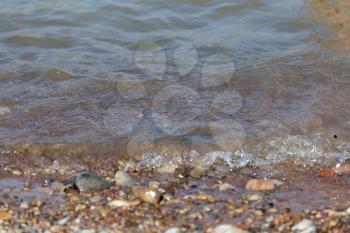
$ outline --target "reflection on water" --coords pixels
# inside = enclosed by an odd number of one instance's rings
[[[349,157],[349,97],[348,64],[345,60],[331,62],[324,57],[323,48],[324,43],[346,50],[349,37],[346,24],[348,4],[344,1],[254,1],[173,1],[169,2],[154,0],[146,3],[136,0],[127,2],[93,1],[6,1],[0,4],[0,142],[3,146],[3,167],[27,164],[34,166],[50,165],[52,161],[70,165],[70,169],[84,169],[83,161],[102,164],[120,158],[141,160],[144,166],[160,166],[172,163],[182,163],[209,166],[221,159],[232,168],[249,164],[266,165],[287,161],[294,165],[322,164]],[[328,38],[306,43],[325,25],[333,35]],[[31,156],[20,159],[23,153]]]

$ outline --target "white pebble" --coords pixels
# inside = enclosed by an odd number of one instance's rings
[[[213,231],[213,233],[248,233],[248,232],[241,229],[232,225],[228,224],[224,224],[217,226]]]
[[[308,219],[304,219],[292,227],[293,232],[296,233],[316,233],[316,228],[312,221]]]
[[[110,202],[107,204],[111,207],[116,207],[114,208],[122,207],[126,207],[130,206],[130,203],[126,201],[122,200],[114,200]]]
[[[4,116],[11,113],[11,109],[7,107],[0,107],[0,116]]]
[[[171,228],[167,229],[164,233],[181,233],[182,232],[180,228],[176,227]]]

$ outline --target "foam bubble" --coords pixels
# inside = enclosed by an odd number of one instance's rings
[[[196,124],[195,118],[201,114],[201,108],[199,105],[199,101],[200,97],[197,92],[196,92],[190,88],[178,85],[171,85],[164,88],[160,91],[156,95],[153,100],[152,113],[153,121],[157,127],[161,129],[165,133],[170,135],[181,136],[193,131],[197,127]]]
[[[166,70],[166,66],[167,58],[166,54],[163,48],[158,45],[157,43],[150,42],[148,43],[144,43],[138,46],[137,50],[135,51],[134,58],[135,63],[139,69],[145,73],[145,74],[150,76],[155,79],[162,79]]]
[[[138,99],[146,96],[147,94],[144,86],[142,82],[137,76],[128,74],[122,74],[118,80],[117,83],[117,89],[120,95],[126,99]]]
[[[181,76],[182,75],[183,76],[189,73],[194,67],[197,64],[198,60],[198,53],[196,49],[194,48],[192,44],[185,43],[183,43],[178,46],[174,52],[173,57],[173,61],[175,64]]]
[[[133,106],[124,103],[120,103],[116,102],[112,107],[107,110],[107,113],[104,119],[104,124],[111,134],[117,136],[124,136],[129,133],[133,131],[135,127],[136,127],[143,117],[143,114],[142,109],[137,108]]]
[[[235,66],[231,58],[225,55],[221,54],[216,54],[209,56],[205,61],[201,70],[201,86],[206,88],[209,87],[219,86],[224,84],[228,82],[231,78],[232,77],[234,72],[235,72]]]
[[[211,107],[216,111],[228,114],[233,114],[235,113],[241,108],[243,100],[242,96],[236,91],[234,90],[228,90],[230,91],[225,91],[217,95],[213,100],[211,104]]]
[[[210,131],[214,140],[216,144],[222,148],[223,150],[228,151],[234,152],[240,149],[243,144],[245,140],[246,136],[245,128],[243,126],[239,121],[228,119],[224,119],[222,120],[221,120],[209,122],[209,125]]]
[[[155,152],[154,138],[152,134],[142,131],[136,134],[128,141],[127,148],[127,152],[130,158],[139,159],[141,158],[143,154]]]

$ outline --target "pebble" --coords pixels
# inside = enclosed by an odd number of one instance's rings
[[[23,209],[28,209],[29,207],[29,206],[28,202],[23,202],[20,204],[20,208]]]
[[[247,200],[250,201],[256,201],[261,200],[264,198],[260,195],[256,194],[250,194],[248,195],[247,196]]]
[[[295,233],[316,233],[316,228],[312,221],[308,219],[304,219],[292,227],[292,231]]]
[[[124,207],[129,207],[130,205],[130,203],[126,201],[122,200],[112,200],[114,201],[110,201],[108,204],[109,206],[113,208]]]
[[[64,225],[70,220],[70,216],[67,216],[57,221],[57,224],[60,225]]]
[[[6,221],[12,219],[12,214],[8,212],[4,211],[0,211],[0,220]]]
[[[117,185],[122,186],[130,186],[128,187],[135,185],[136,182],[135,181],[127,172],[123,171],[119,170],[121,171],[117,171],[115,175],[115,181]]]
[[[160,187],[160,183],[156,181],[150,181],[148,185],[149,188],[152,189],[159,189]]]
[[[192,170],[190,174],[193,178],[199,178],[209,169],[202,167],[196,167],[193,169]]]
[[[96,191],[109,188],[113,185],[110,182],[106,181],[106,179],[94,173],[81,173],[80,175],[75,178],[75,185],[78,189],[81,192]]]
[[[241,229],[232,225],[228,224],[223,224],[221,225],[220,225],[214,228],[213,233],[248,233],[248,232]]]
[[[350,207],[348,207],[346,211],[346,214],[350,215]]]
[[[55,69],[50,69],[42,76],[43,80],[50,81],[64,81],[69,80],[74,78],[74,76],[67,72],[63,70]]]
[[[245,187],[247,190],[256,191],[273,190],[275,187],[275,181],[267,179],[252,179],[247,182]]]
[[[165,165],[156,169],[156,172],[161,173],[170,174],[174,174],[176,169],[178,168],[178,165],[174,164],[167,164],[169,165]]]
[[[167,229],[164,233],[181,233],[182,232],[180,228],[178,227],[175,227]]]
[[[134,186],[132,189],[135,196],[141,198],[143,201],[155,204],[157,204],[160,202],[161,196],[160,192],[157,190],[153,189],[145,188],[138,186]]]
[[[231,190],[235,190],[234,186],[230,185],[232,184],[226,183],[222,183],[224,184],[219,184],[219,190],[222,191]]]
[[[22,172],[18,170],[14,170],[13,169],[12,174],[18,176],[22,175]]]
[[[187,178],[189,176],[189,172],[190,173],[188,168],[184,167],[179,167],[175,169],[174,173],[174,177],[177,178],[182,178],[180,179]]]
[[[345,163],[343,164],[337,164],[332,170],[337,174],[350,174],[350,165],[349,163]]]
[[[11,109],[7,107],[0,107],[0,117],[3,116],[7,115],[11,113]]]

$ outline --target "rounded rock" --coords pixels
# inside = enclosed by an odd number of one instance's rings
[[[248,233],[248,232],[232,225],[228,224],[221,224],[223,225],[218,225],[218,226],[214,228],[213,233]]]
[[[164,233],[181,233],[182,232],[180,228],[178,227],[175,227],[167,229]]]
[[[105,178],[102,177],[94,173],[81,173],[80,175],[75,178],[75,185],[81,193],[82,192],[93,191],[97,191],[103,189],[109,188],[112,186],[110,182],[106,181]]]

